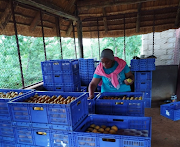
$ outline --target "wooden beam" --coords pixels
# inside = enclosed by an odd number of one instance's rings
[[[70,35],[73,30],[72,22],[74,26],[76,25],[76,21],[70,21],[70,24],[66,32],[66,36],[70,36]]]
[[[11,3],[10,0],[4,12],[1,16],[0,21],[0,27],[1,29],[5,29],[5,28],[7,24],[11,18],[12,11],[11,10]]]
[[[161,9],[165,8],[163,9],[165,9],[177,7],[177,3],[176,5],[174,4],[170,5],[165,5],[150,7],[145,7],[141,8],[141,12],[144,11],[144,12],[149,11]],[[112,15],[124,14],[129,13],[136,13],[137,11],[137,9],[128,9],[130,10],[120,11],[116,11],[106,12],[107,16]],[[100,12],[98,13],[79,13],[78,16],[81,17],[100,17],[104,15]]]
[[[136,32],[137,34],[140,30],[140,17],[141,13],[140,15],[141,11],[140,13],[141,9],[141,3],[139,3],[138,6],[137,18],[136,25]]]
[[[73,29],[72,22],[71,20],[70,23],[66,32],[66,36],[69,36],[71,33]]]
[[[62,10],[61,9],[61,8],[54,5],[50,3],[45,2],[38,0],[15,0],[18,2],[32,6],[48,12],[55,15],[67,18],[72,20],[76,20],[77,22],[78,18],[79,17],[70,14]]]
[[[40,12],[38,12],[30,25],[29,31],[31,32],[35,30],[36,27],[40,20]]]
[[[106,15],[105,8],[102,9],[103,13],[103,17],[104,15],[103,19],[105,31],[106,35],[108,32],[107,20]]]
[[[122,5],[133,4],[145,2],[152,1],[157,1],[155,0],[128,0],[118,1],[120,0],[112,1],[113,0],[106,1],[108,0],[99,1],[95,0],[97,1],[89,1],[92,3],[87,3],[86,1],[82,1],[78,2],[78,10],[81,11],[92,9],[98,8],[102,8],[115,6]]]
[[[70,9],[71,11],[71,9],[74,4],[74,2],[77,0],[70,0],[64,9],[64,11],[69,12]],[[65,20],[62,19],[60,24],[63,24]]]
[[[179,20],[180,16],[179,18],[180,14],[180,0],[179,1],[178,8],[175,21],[175,27],[178,27],[179,25]]]

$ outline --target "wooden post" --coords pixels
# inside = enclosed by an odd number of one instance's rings
[[[82,36],[82,22],[83,21],[79,20],[77,22],[77,28],[78,38],[79,52],[79,56],[80,58],[84,58],[83,53],[83,49]]]

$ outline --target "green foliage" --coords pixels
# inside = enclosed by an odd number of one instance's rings
[[[43,40],[42,37],[37,38],[33,37],[27,37],[19,35],[18,36],[20,51],[22,69],[24,80],[24,85],[26,86],[42,81],[41,62],[46,60],[45,59]],[[0,72],[1,76],[0,83],[0,88],[23,88],[22,84],[20,67],[17,46],[15,36],[6,36],[0,35]],[[99,54],[103,49],[107,48],[111,48],[117,56],[124,59],[124,52],[123,54],[124,46],[124,37],[120,37],[116,38],[106,38],[100,39],[98,44],[98,39],[84,39],[83,42],[84,58],[94,58],[99,60]],[[50,37],[45,39],[45,45],[47,60],[57,59],[61,59],[61,55],[60,38],[58,37]],[[133,56],[137,56],[140,54],[141,42],[141,36],[134,36],[125,38],[126,42],[125,41],[126,47],[126,61],[129,65],[131,60]],[[63,57],[63,59],[74,59],[76,58],[75,54],[75,50],[74,39],[70,38],[61,38]],[[79,55],[78,44],[77,39],[75,39],[76,45],[77,55]],[[99,45],[100,43],[100,52],[99,49]]]

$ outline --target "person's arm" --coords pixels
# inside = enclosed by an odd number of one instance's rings
[[[94,92],[101,79],[102,78],[93,78],[89,85],[88,89],[89,91],[89,95],[88,99],[93,99],[94,97]]]
[[[126,72],[125,75],[126,79],[124,81],[126,85],[130,85],[133,84],[134,80],[134,76],[130,70],[127,74]],[[129,83],[127,80],[129,77],[132,81]]]

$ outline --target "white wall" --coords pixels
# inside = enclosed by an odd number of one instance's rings
[[[154,35],[154,56],[158,57],[157,58],[156,61],[156,65],[178,65],[179,63],[180,51],[179,47],[180,39],[179,34],[180,30],[170,29],[172,30],[169,30],[161,32],[155,32]],[[142,35],[142,46],[141,55],[145,55],[145,57],[149,56],[153,54],[153,33],[149,33],[149,34]]]

